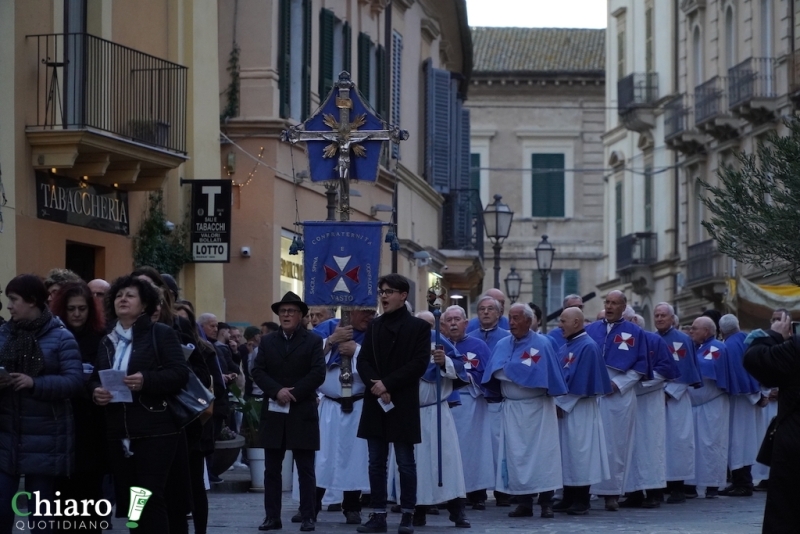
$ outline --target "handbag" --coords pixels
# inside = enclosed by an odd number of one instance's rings
[[[792,409],[773,417],[769,424],[764,437],[760,446],[756,457],[756,461],[767,466],[771,466],[773,456],[774,438],[779,425],[786,417],[788,414],[793,413],[797,408],[800,401],[796,401]]]
[[[182,429],[196,419],[200,419],[203,424],[213,415],[213,402],[215,398],[212,392],[205,387],[193,371],[189,368],[189,377],[183,388],[177,393],[166,398],[167,408],[178,428]],[[159,368],[164,368],[161,364],[155,332],[157,325],[153,325],[152,332],[152,342],[156,357],[159,362]]]

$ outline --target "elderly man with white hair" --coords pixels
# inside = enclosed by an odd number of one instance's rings
[[[562,487],[561,454],[554,396],[566,394],[568,390],[552,343],[533,330],[537,326],[534,311],[526,304],[518,303],[511,306],[509,317],[511,335],[496,344],[482,381],[484,385],[499,382],[504,401],[502,405],[502,424],[497,465],[496,488],[518,497],[518,507],[509,513],[509,517],[529,517],[533,515],[533,494],[538,493],[542,518],[553,518],[552,498],[555,490]]]
[[[486,329],[496,325],[505,330],[509,329],[509,320],[504,316],[505,294],[498,289],[493,288],[486,291],[478,301],[478,316],[470,319],[467,328],[467,333],[471,333],[477,330]],[[494,321],[493,326],[490,320],[483,316],[480,309],[481,303],[487,298],[493,299],[497,305],[496,314],[492,316]]]
[[[759,432],[758,419],[762,397],[760,384],[744,369],[743,362],[746,335],[740,331],[738,318],[731,314],[726,314],[720,318],[719,326],[727,350],[729,367],[733,378],[728,389],[731,402],[728,465],[731,472],[732,484],[718,493],[725,496],[744,497],[752,496],[753,490],[752,466],[755,462],[762,436]]]

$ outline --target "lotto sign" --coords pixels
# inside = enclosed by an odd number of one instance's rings
[[[193,261],[200,263],[225,263],[230,261],[230,235],[232,184],[232,180],[192,180],[192,215],[191,246]]]

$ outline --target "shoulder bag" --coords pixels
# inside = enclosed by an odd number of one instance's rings
[[[756,457],[756,461],[767,466],[771,466],[773,456],[774,438],[779,425],[787,416],[795,411],[800,403],[800,399],[794,403],[791,409],[772,418],[769,424],[762,442]]]
[[[199,417],[201,423],[204,423],[213,416],[213,403],[215,398],[212,392],[205,387],[190,367],[188,381],[179,392],[166,398],[167,408],[171,414],[174,421],[179,428],[183,428]],[[152,330],[152,343],[160,369],[162,367],[155,332],[157,324],[154,324]]]

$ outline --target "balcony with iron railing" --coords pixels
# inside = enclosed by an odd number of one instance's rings
[[[479,189],[450,189],[449,193],[444,195],[445,199],[442,210],[442,249],[455,250],[470,250],[477,251],[480,258],[483,258],[484,250],[483,208],[481,202]]]
[[[132,189],[152,189],[162,181],[168,171],[186,160],[187,87],[188,79],[186,67],[86,33],[28,35],[32,59],[36,66],[36,82],[30,86],[30,96],[36,100],[36,115],[27,121],[27,135],[36,155],[35,168],[58,168],[64,175],[85,176],[92,181],[118,183]],[[60,152],[47,149],[60,144]]]
[[[795,106],[800,106],[800,49],[790,52],[789,59],[789,70],[788,74],[789,82],[789,97],[795,104]]]
[[[627,271],[640,266],[647,266],[657,261],[657,234],[653,232],[639,232],[620,237],[616,241],[616,268],[618,272]]]
[[[627,129],[638,132],[642,132],[653,128],[655,123],[655,106],[658,99],[658,74],[654,73],[634,73],[624,77],[617,82],[618,112],[621,120]]]
[[[691,286],[713,281],[724,276],[723,260],[723,256],[717,251],[714,239],[710,239],[693,245],[688,246],[687,263],[687,285]]]
[[[707,133],[720,140],[732,139],[738,135],[738,126],[739,120],[730,115],[728,103],[728,83],[726,78],[716,76],[696,87],[694,97],[694,109],[695,123],[698,129]]]
[[[776,99],[777,95],[774,58],[748,58],[737,65],[728,69],[728,86],[727,90],[730,110],[735,114],[751,122],[760,123],[773,118],[776,108]]]
[[[693,107],[689,105],[690,99],[688,95],[681,93],[664,104],[664,141],[668,148],[679,151],[685,154],[694,154],[703,150],[704,137],[694,128],[693,117]]]

